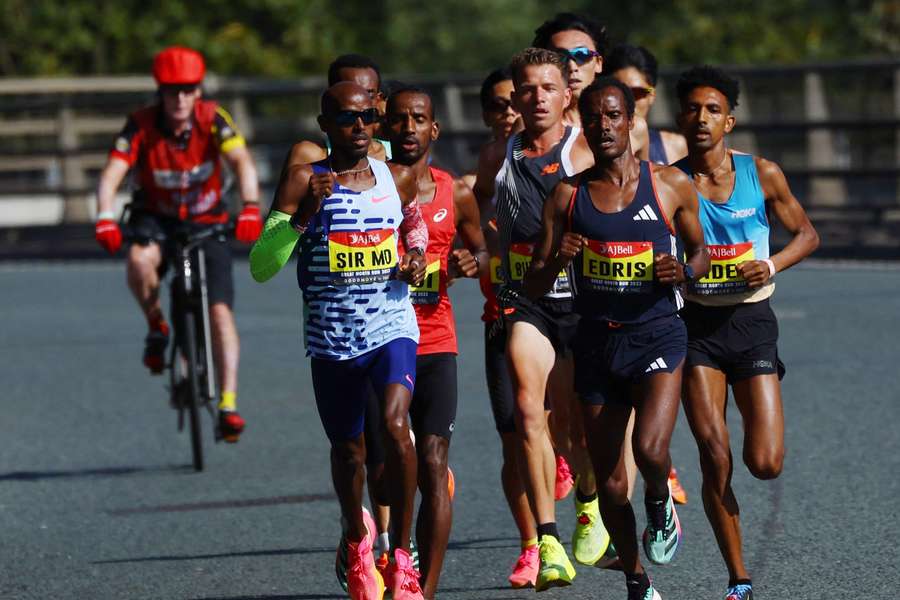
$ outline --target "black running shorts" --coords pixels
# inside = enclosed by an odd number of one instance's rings
[[[234,304],[234,287],[232,271],[232,256],[226,239],[217,237],[206,240],[202,243],[205,259],[208,298],[210,304],[223,303],[232,308]],[[163,276],[168,266],[166,260],[170,250],[170,241],[176,229],[182,223],[176,219],[165,217],[142,211],[132,211],[128,224],[136,243],[145,246],[153,242],[159,243],[163,250],[163,261],[160,268],[160,276]],[[205,226],[201,224],[197,224],[198,229]]]
[[[701,366],[711,367],[723,372],[731,383],[759,375],[776,374],[782,379],[786,369],[778,355],[777,345],[778,335],[778,323],[768,299],[757,302],[723,307],[713,307],[687,302],[681,313],[688,330],[688,346],[686,367]]]
[[[525,322],[534,326],[545,337],[551,342],[558,356],[563,356],[571,352],[578,326],[579,316],[573,312],[573,304],[571,300],[558,300],[543,298],[533,301],[522,295],[517,295],[515,299],[510,305],[501,307],[507,330],[513,322]]]
[[[647,377],[661,373],[672,373],[683,363],[686,351],[687,337],[684,323],[676,314],[637,325],[610,327],[607,323],[588,322],[582,319],[575,345],[575,387],[583,403],[591,405],[617,404],[622,405],[633,405],[632,387]]]
[[[455,353],[436,353],[417,356],[416,371],[416,381],[409,413],[414,433],[420,437],[426,435],[437,435],[449,440],[454,430],[457,407],[457,358]]]

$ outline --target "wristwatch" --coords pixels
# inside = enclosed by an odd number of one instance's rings
[[[422,248],[418,247],[414,247],[409,250],[409,254],[414,252],[419,254],[419,256],[424,257],[425,253]]]
[[[693,281],[695,276],[693,268],[687,263],[682,263],[684,277],[686,281]]]

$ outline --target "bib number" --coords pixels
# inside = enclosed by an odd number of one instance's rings
[[[438,255],[426,254],[427,263],[425,276],[420,286],[409,286],[410,298],[413,304],[428,305],[438,304],[440,301],[440,288],[442,275],[440,256]]]
[[[533,244],[517,243],[510,246],[509,258],[510,270],[511,270],[510,277],[512,281],[521,284],[525,276],[532,261],[534,246]],[[551,291],[545,296],[551,298],[571,298],[571,288],[567,271],[564,269],[560,271]]]
[[[329,259],[329,268],[333,285],[348,285],[380,282],[387,281],[397,263],[397,243],[394,230],[389,229],[364,232],[352,232],[342,231],[330,233],[328,237]]]
[[[724,295],[744,292],[748,289],[746,280],[740,275],[737,267],[741,263],[754,260],[754,249],[751,241],[732,245],[712,245],[708,246],[710,254],[710,269],[708,275],[699,280],[690,284],[689,292],[699,295]]]
[[[583,250],[582,273],[586,288],[595,291],[617,293],[647,293],[653,289],[653,242],[604,242],[589,240]]]

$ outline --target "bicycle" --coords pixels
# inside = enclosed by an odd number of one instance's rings
[[[200,412],[204,406],[213,420],[215,442],[222,440],[214,401],[217,397],[211,342],[209,309],[203,241],[226,236],[234,230],[234,223],[228,222],[198,229],[189,223],[179,224],[172,235],[166,239],[152,238],[163,250],[164,262],[172,268],[168,283],[170,292],[170,319],[174,333],[165,368],[169,370],[170,405],[178,411],[178,430],[183,431],[185,423],[185,411],[188,415],[193,467],[197,471],[203,471],[204,465]],[[120,225],[128,241],[148,241],[135,235],[127,225],[132,207],[127,205],[120,220]]]

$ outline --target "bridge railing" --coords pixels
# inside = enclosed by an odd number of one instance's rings
[[[744,67],[729,69],[741,80],[741,97],[736,113],[738,124],[729,141],[731,147],[775,160],[785,171],[794,192],[807,209],[823,237],[823,252],[839,255],[900,257],[900,60],[777,67]],[[93,220],[95,183],[111,144],[129,112],[155,100],[155,85],[150,77],[133,76],[0,80],[0,228],[23,230],[36,226],[85,224]],[[260,170],[264,199],[269,199],[284,155],[295,140],[322,138],[315,121],[324,78],[312,78],[280,81],[209,76],[203,90],[229,110],[248,139]],[[480,77],[460,75],[438,76],[403,76],[432,92],[443,131],[435,149],[435,162],[458,172],[471,170],[486,136],[478,101]],[[650,125],[673,129],[677,102],[673,95],[678,68],[662,71]]]

